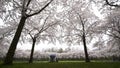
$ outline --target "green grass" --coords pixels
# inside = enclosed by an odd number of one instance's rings
[[[18,62],[20,63],[15,62],[13,65],[4,65],[0,64],[0,68],[120,68],[120,62],[92,62],[88,63],[82,62],[76,61],[78,62],[72,61],[68,61],[64,62],[66,61],[60,61],[62,62],[55,63],[41,62],[35,62],[31,64],[23,62]]]

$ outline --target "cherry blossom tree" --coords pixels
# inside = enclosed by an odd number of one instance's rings
[[[31,9],[36,7],[36,6],[40,6],[39,3],[41,2],[34,1],[34,2],[31,0],[25,1],[27,0],[19,0],[21,1],[12,0],[14,1],[10,3],[13,3],[13,7],[14,6],[18,5],[16,6],[19,8],[21,16],[19,24],[14,37],[11,44],[5,59],[4,62],[4,64],[12,64],[13,60],[13,58],[16,48],[18,42],[23,28],[28,17],[29,19],[30,17],[38,14],[42,12],[45,8],[49,6],[49,4],[54,0],[51,0],[40,9],[36,10],[31,10]],[[33,6],[33,5],[37,5],[34,7]]]

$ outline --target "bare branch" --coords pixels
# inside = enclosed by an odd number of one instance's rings
[[[115,34],[108,31],[110,34],[106,34],[112,37],[120,39],[120,37]]]
[[[26,6],[27,8],[32,0],[29,0]]]
[[[44,29],[42,30],[44,31],[51,27],[52,27],[52,26],[57,24],[57,22],[49,25]]]
[[[21,6],[19,3],[14,0],[12,1],[17,4],[19,6]]]
[[[39,30],[38,28],[38,33],[34,35],[36,36],[33,37],[37,38],[39,35],[41,33],[46,30],[44,30],[46,22],[49,17],[49,15],[45,20],[43,24],[41,29]]]
[[[79,13],[77,13],[79,17],[81,22],[80,23],[82,24],[82,28],[83,32],[82,30],[83,35],[87,34],[85,32],[85,27],[84,26],[85,24],[82,18]]]
[[[115,5],[111,3],[107,0],[105,0],[107,5],[116,7],[120,7],[120,5],[115,4]]]
[[[31,33],[33,30],[34,29],[30,30],[26,28],[23,28],[28,31],[28,33],[33,40],[34,38]]]
[[[114,38],[120,39],[120,37],[119,37],[114,34],[105,34]]]
[[[36,12],[32,14],[28,15],[28,17],[30,17],[34,15],[36,15],[40,13],[48,6],[49,6],[49,4],[54,0],[52,0],[49,2],[42,8]]]
[[[40,29],[39,33],[44,29],[45,25],[47,22],[46,22],[49,17],[49,15],[45,20],[43,24],[41,29]]]

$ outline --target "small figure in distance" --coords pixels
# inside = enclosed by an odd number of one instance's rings
[[[50,62],[55,62],[56,55],[52,54],[50,56]]]
[[[52,63],[53,62],[58,62],[58,59],[55,54],[51,54],[49,58],[50,60],[48,61]]]

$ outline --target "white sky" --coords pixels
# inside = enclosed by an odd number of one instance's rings
[[[92,12],[98,17],[100,18],[98,19],[103,19],[104,17],[100,12],[98,9],[98,7],[94,4],[92,4],[92,10],[93,8]]]
[[[0,19],[0,26],[4,25],[3,21],[4,20]]]

